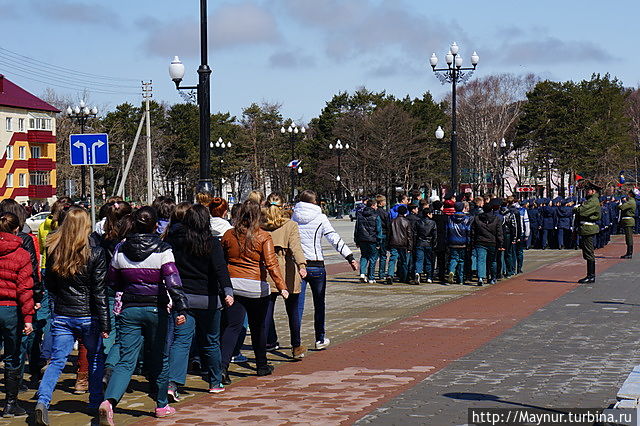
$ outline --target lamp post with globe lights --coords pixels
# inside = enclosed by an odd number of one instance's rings
[[[344,146],[339,138],[334,145],[329,143],[329,149],[336,153],[337,158],[336,191],[336,218],[342,218],[343,214],[342,196],[341,169],[341,158],[344,152],[349,149],[349,145],[347,142]]]
[[[68,117],[78,124],[81,130],[81,134],[84,134],[86,125],[89,119],[97,116],[98,111],[96,107],[89,108],[86,104],[84,100],[81,100],[78,105],[73,107],[69,106],[66,111]],[[86,166],[82,165],[81,168],[81,197],[84,201],[86,198]]]
[[[199,106],[199,180],[196,189],[196,194],[208,194],[212,193],[212,186],[210,164],[210,84],[211,69],[208,64],[207,17],[207,0],[200,0],[200,45],[201,63],[198,69],[199,81],[197,86],[179,86],[185,74],[185,67],[176,55],[169,66],[169,73],[171,78],[174,82],[177,90],[196,90],[197,94],[197,102]]]
[[[291,168],[290,172],[291,182],[291,192],[290,201],[293,203],[295,197],[296,179],[296,167],[293,166],[293,162],[296,160],[295,155],[295,140],[298,134],[304,135],[306,132],[306,128],[303,126],[298,127],[293,121],[286,129],[283,125],[280,130],[282,135],[289,134],[289,138],[291,154]]]
[[[449,52],[445,56],[446,68],[436,68],[438,62],[438,58],[434,52],[429,61],[433,71],[442,84],[451,84],[452,88],[452,116],[451,153],[451,188],[453,192],[458,192],[458,169],[457,146],[456,117],[456,86],[466,81],[472,75],[476,68],[479,61],[479,57],[475,51],[471,56],[471,63],[472,67],[462,67],[463,59],[459,52],[459,47],[456,42],[452,42]]]
[[[209,145],[210,149],[215,149],[215,153],[219,158],[219,165],[218,169],[219,177],[219,182],[218,195],[223,198],[223,168],[224,160],[223,156],[224,154],[224,150],[231,147],[231,142],[224,142],[220,136],[215,143],[211,141]]]

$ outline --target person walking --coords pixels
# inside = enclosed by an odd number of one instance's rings
[[[360,283],[376,283],[375,278],[375,267],[378,254],[378,249],[383,238],[381,217],[376,213],[377,207],[377,201],[374,199],[367,199],[365,206],[356,216],[356,224],[354,230],[354,241],[357,247],[359,247],[361,252],[360,263]]]
[[[120,353],[120,358],[114,368],[105,393],[105,399],[99,407],[100,425],[113,425],[113,409],[121,399],[128,386],[144,342],[161,345],[148,353],[148,357],[145,361],[151,383],[150,392],[156,403],[155,417],[165,417],[176,412],[168,403],[168,352],[165,346],[170,305],[173,311],[178,313],[174,324],[181,326],[186,321],[185,314],[188,308],[188,303],[182,287],[171,246],[161,240],[157,232],[158,217],[154,208],[145,206],[132,213],[133,229],[124,242],[117,248],[108,270],[107,281],[117,291],[122,292],[121,303],[118,318]]]
[[[325,326],[325,310],[326,274],[323,250],[321,244],[323,236],[349,264],[353,271],[357,270],[357,263],[350,249],[335,230],[317,203],[316,192],[309,190],[305,190],[300,195],[300,200],[295,206],[292,218],[299,226],[301,243],[306,261],[307,276],[301,283],[301,291],[298,305],[299,315],[302,319],[307,283],[311,288],[314,306],[315,349],[325,349],[330,343],[330,339],[326,337]]]
[[[256,358],[257,376],[271,375],[273,367],[267,364],[265,322],[271,292],[267,277],[268,272],[279,291],[285,300],[289,295],[278,264],[272,238],[268,233],[260,228],[262,220],[260,204],[248,199],[242,205],[234,222],[234,228],[226,231],[221,240],[227,262],[233,289],[233,296],[225,295],[227,325],[222,334],[222,360],[223,376],[227,376],[227,370],[243,325],[245,315],[247,316],[251,333],[253,350]],[[228,382],[228,376],[223,379]]]
[[[585,185],[587,200],[581,205],[574,207],[574,211],[576,215],[576,220],[579,225],[578,232],[580,239],[580,247],[584,258],[587,264],[587,276],[577,281],[579,283],[595,283],[595,267],[596,265],[594,251],[594,237],[599,231],[599,226],[595,223],[601,219],[601,211],[598,194],[601,188],[590,182]]]
[[[503,246],[503,238],[502,225],[500,220],[493,212],[491,204],[483,204],[483,213],[477,215],[472,223],[472,242],[477,254],[477,262],[478,286],[484,285],[484,283],[495,284],[497,275],[497,249]]]
[[[631,259],[633,254],[633,230],[635,226],[635,218],[636,204],[634,190],[630,190],[627,196],[622,204],[618,205],[618,209],[620,210],[620,226],[624,229],[626,248],[626,254],[620,257],[622,259]]]
[[[6,418],[26,415],[26,411],[18,404],[18,397],[21,375],[20,363],[21,340],[29,335],[33,330],[34,303],[33,294],[33,279],[30,254],[22,248],[22,239],[16,235],[21,230],[19,218],[13,213],[5,212],[0,215],[0,331],[2,335],[4,348],[4,369],[5,401],[2,416]]]
[[[203,355],[206,367],[209,393],[223,393],[220,341],[221,310],[230,304],[233,297],[233,290],[220,241],[211,234],[209,209],[201,204],[195,204],[188,209],[180,223],[173,225],[165,241],[171,245],[184,292],[189,306],[185,316],[185,325],[175,328],[187,337],[180,340],[183,344],[174,343],[169,350],[169,393],[173,395],[174,400],[178,399],[178,386],[185,385],[191,344],[195,335],[198,339],[198,347]]]
[[[208,206],[211,217],[210,222],[211,229],[213,237],[221,238],[225,232],[233,227],[229,221],[226,218],[228,211],[228,203],[226,199],[218,197],[214,197]]]
[[[281,194],[273,193],[267,197],[266,206],[262,209],[264,220],[262,228],[270,234],[272,238],[281,274],[286,284],[289,296],[285,301],[285,306],[288,318],[292,353],[293,359],[303,359],[307,350],[301,343],[300,329],[301,319],[298,315],[298,305],[301,288],[301,280],[307,277],[305,256],[301,246],[299,228],[298,224],[290,219],[285,209],[285,199]],[[273,280],[269,280],[271,291],[265,326],[265,330],[267,338],[267,348],[279,348],[278,338],[273,316],[276,302],[280,293]]]
[[[51,361],[42,378],[38,391],[38,400],[35,411],[36,423],[40,425],[49,425],[48,411],[55,386],[76,340],[81,340],[87,351],[88,368],[89,410],[96,410],[103,399],[103,385],[104,359],[102,351],[102,339],[108,337],[111,327],[105,283],[107,268],[105,252],[98,239],[91,235],[91,222],[87,211],[79,207],[73,207],[66,213],[64,221],[58,229],[48,236],[46,245],[47,255],[47,289],[53,301],[52,348]]]
[[[392,220],[389,244],[390,250],[390,257],[385,284],[390,285],[393,283],[393,278],[396,273],[400,282],[408,282],[409,265],[408,256],[412,251],[413,247],[413,230],[410,222],[406,217],[408,209],[405,205],[400,205],[397,210],[398,216]]]
[[[465,205],[461,202],[455,202],[454,207],[455,213],[449,216],[447,227],[447,239],[450,251],[450,260],[449,267],[448,284],[453,284],[456,276],[460,284],[464,284],[464,268],[466,249],[470,242],[471,230],[471,219],[463,211]]]
[[[421,274],[426,274],[426,283],[432,283],[433,275],[432,260],[433,262],[433,250],[436,245],[437,239],[437,231],[435,221],[431,219],[432,210],[427,207],[422,210],[420,214],[420,219],[414,224],[415,256],[415,271],[414,284],[419,285],[421,281]]]

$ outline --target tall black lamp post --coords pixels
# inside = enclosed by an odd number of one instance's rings
[[[451,190],[457,193],[459,184],[458,175],[457,140],[456,123],[456,86],[466,81],[473,73],[479,61],[479,57],[475,51],[471,57],[471,61],[472,67],[462,67],[463,59],[459,54],[459,47],[454,41],[450,47],[449,52],[445,55],[445,59],[447,66],[446,68],[437,68],[438,58],[434,52],[430,58],[430,64],[435,74],[442,84],[451,84],[452,88],[452,129],[450,149],[451,149]]]
[[[344,146],[339,138],[334,145],[329,143],[329,149],[337,154],[337,163],[336,186],[336,218],[342,218],[343,214],[342,194],[341,173],[341,159],[343,152],[349,149],[349,145],[347,142]]]
[[[98,111],[96,107],[89,108],[86,104],[84,100],[80,100],[79,104],[73,107],[69,106],[66,111],[67,115],[80,126],[81,134],[84,134],[86,125],[89,119],[97,116]],[[81,197],[84,201],[86,198],[86,166],[82,165],[81,168]]]
[[[219,176],[219,180],[218,195],[223,198],[223,170],[224,160],[223,156],[224,154],[224,150],[231,147],[231,142],[224,142],[220,136],[215,144],[211,141],[209,145],[210,149],[215,149],[215,153],[219,160],[218,171]]]
[[[289,138],[291,155],[290,171],[291,185],[291,191],[290,200],[292,204],[294,202],[296,185],[296,171],[297,167],[294,167],[293,162],[296,160],[295,155],[295,140],[298,134],[304,135],[307,132],[304,126],[299,127],[293,122],[286,129],[283,125],[280,130],[282,135],[289,134]]]
[[[200,45],[201,63],[198,69],[199,81],[197,86],[179,86],[185,74],[185,67],[176,55],[169,67],[169,73],[176,86],[176,90],[196,90],[200,116],[199,131],[199,180],[196,189],[196,193],[212,193],[212,187],[210,163],[210,82],[211,69],[208,64],[207,29],[207,0],[200,0],[200,35],[201,41]]]

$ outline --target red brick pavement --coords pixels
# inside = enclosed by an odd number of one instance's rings
[[[427,310],[420,314],[395,322],[354,339],[313,354],[301,362],[292,362],[279,367],[271,377],[250,377],[228,387],[225,393],[213,396],[207,395],[196,397],[188,402],[177,405],[178,413],[165,420],[145,419],[145,423],[168,424],[350,424],[445,366],[450,362],[471,352],[485,344],[537,310],[576,287],[575,281],[584,275],[584,262],[576,251],[576,256],[542,267],[535,271],[497,284],[486,289]],[[597,272],[601,273],[620,261],[617,257],[623,249],[623,244],[613,243],[598,252]]]

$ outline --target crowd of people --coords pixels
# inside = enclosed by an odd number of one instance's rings
[[[266,197],[254,190],[246,200],[230,209],[226,200],[201,193],[195,203],[176,203],[170,197],[158,197],[151,206],[136,208],[119,198],[111,198],[100,208],[100,221],[92,228],[88,211],[65,196],[58,199],[35,236],[25,231],[26,209],[11,199],[0,202],[0,328],[4,350],[5,400],[2,417],[26,416],[18,401],[19,390],[27,386],[25,371],[29,371],[37,389],[36,424],[49,425],[49,407],[56,384],[76,343],[78,347],[75,393],[89,392],[88,409],[99,417],[100,425],[114,425],[113,411],[127,390],[134,374],[142,374],[149,383],[149,395],[156,402],[155,417],[166,417],[176,412],[168,403],[180,400],[191,360],[198,362],[209,393],[220,394],[231,381],[228,371],[230,363],[246,359],[240,351],[249,329],[258,377],[272,374],[273,367],[267,362],[267,351],[280,348],[273,315],[277,299],[282,296],[288,318],[292,359],[301,361],[307,351],[300,334],[307,285],[311,289],[314,308],[315,349],[322,350],[331,344],[325,330],[326,273],[321,240],[328,240],[355,271],[357,266],[354,256],[320,209],[314,191],[303,191],[293,207],[277,192]]]
[[[627,252],[621,257],[629,259],[633,252],[632,234],[636,228],[638,214],[635,200],[640,194],[633,190],[622,196],[598,196],[599,188],[592,184],[585,186],[587,198],[530,199],[519,201],[510,196],[503,199],[491,196],[470,198],[467,194],[458,198],[453,194],[446,195],[443,201],[436,197],[411,201],[407,195],[401,195],[394,206],[387,210],[386,196],[380,195],[364,200],[357,211],[354,239],[361,252],[360,265],[360,282],[391,284],[396,281],[417,285],[437,281],[445,285],[475,283],[480,286],[522,273],[525,250],[533,248],[542,249],[567,249],[582,248],[587,262],[588,278],[580,282],[593,282],[595,278],[595,260],[592,250],[604,247],[610,240],[610,236],[624,231],[626,236]]]

